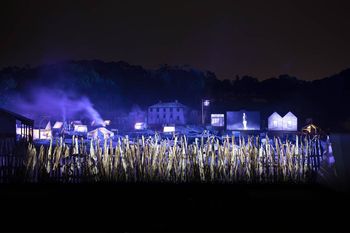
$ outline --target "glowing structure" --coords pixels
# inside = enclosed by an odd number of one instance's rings
[[[211,114],[211,125],[215,127],[223,127],[224,125],[224,114]]]
[[[55,136],[62,136],[60,135],[64,134],[65,131],[67,127],[66,123],[60,121],[56,121],[53,127],[52,128],[52,134]]]
[[[186,124],[186,115],[188,111],[188,108],[184,105],[180,103],[177,101],[173,102],[169,102],[165,103],[160,102],[157,104],[153,105],[148,108],[148,125],[154,125],[173,124],[182,125]]]
[[[87,133],[88,131],[87,127],[86,125],[82,125],[78,124],[80,125],[76,124],[78,125],[74,125],[74,132],[79,133]]]
[[[61,129],[63,125],[63,122],[56,121],[53,127],[51,128],[56,129]]]
[[[89,132],[88,131],[87,138],[92,139],[103,139],[103,140],[107,139],[112,138],[114,137],[114,133],[103,127],[99,127],[101,128],[97,128]]]
[[[52,138],[52,129],[50,121],[49,121],[44,129],[34,129],[33,132],[33,140],[41,139],[43,140],[47,140],[51,138]]]
[[[268,119],[268,129],[274,131],[297,131],[297,118],[292,112],[288,112],[284,117],[282,117],[276,112],[274,112]]]
[[[175,132],[175,126],[164,126],[163,131],[165,133],[170,133]]]
[[[246,130],[247,130],[247,118],[245,112],[243,112],[243,118],[242,116],[243,120],[242,122],[243,126],[243,129]]]
[[[302,128],[302,132],[309,134],[315,134],[320,133],[321,130],[315,125],[311,123],[312,124],[309,124],[307,125]]]
[[[205,117],[206,113],[205,108],[208,108],[210,105],[210,100],[206,99],[204,100],[202,99],[201,109],[201,113],[202,125],[206,124],[205,123]]]
[[[137,122],[136,124],[135,122],[134,129],[137,130],[144,130],[148,127],[147,126],[145,122]]]
[[[274,131],[277,130],[283,130],[283,118],[276,112],[275,112],[269,116],[268,121],[268,130]]]
[[[283,117],[283,130],[290,131],[297,131],[297,118],[293,113],[289,112]]]
[[[240,111],[228,111],[226,114],[226,129],[229,130],[260,130],[260,113],[255,111],[248,111],[242,110]]]

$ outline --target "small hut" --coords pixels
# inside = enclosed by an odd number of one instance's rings
[[[114,137],[114,133],[103,127],[98,127],[100,128],[97,128],[89,132],[88,131],[87,137],[90,139],[98,139],[96,138],[102,139],[106,139]]]

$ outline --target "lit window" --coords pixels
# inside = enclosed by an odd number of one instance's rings
[[[275,128],[276,126],[277,128],[277,121],[275,121],[273,123]]]
[[[292,124],[290,120],[286,123],[288,123],[288,127],[290,127]]]
[[[219,118],[212,118],[212,124],[217,124],[221,121],[220,120]]]

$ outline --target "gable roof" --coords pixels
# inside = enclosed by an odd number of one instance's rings
[[[276,112],[275,112],[271,114],[268,119],[272,118],[273,117],[277,117],[282,119],[282,116]]]
[[[173,108],[180,107],[186,108],[186,106],[176,101],[174,102],[160,102],[156,104],[149,106],[152,107],[160,107],[164,108],[165,107],[169,107]]]
[[[34,120],[28,118],[16,113],[10,111],[2,108],[0,108],[0,114],[4,114],[10,116],[11,116],[20,121],[25,122],[29,124],[34,124]]]
[[[293,113],[289,111],[284,117],[288,116],[291,117],[296,118],[296,117]]]

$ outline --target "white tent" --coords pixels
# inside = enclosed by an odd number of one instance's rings
[[[74,125],[74,132],[79,133],[87,133],[88,131],[87,126],[85,125]]]
[[[89,132],[88,133],[87,137],[91,139],[96,139],[98,138],[103,139],[107,139],[113,137],[114,137],[114,133],[103,127],[98,127],[100,128],[97,128]]]
[[[46,126],[45,129],[47,131],[51,130],[51,122],[49,121]]]
[[[63,125],[63,122],[57,121],[56,121],[53,127],[53,129],[61,129]]]

